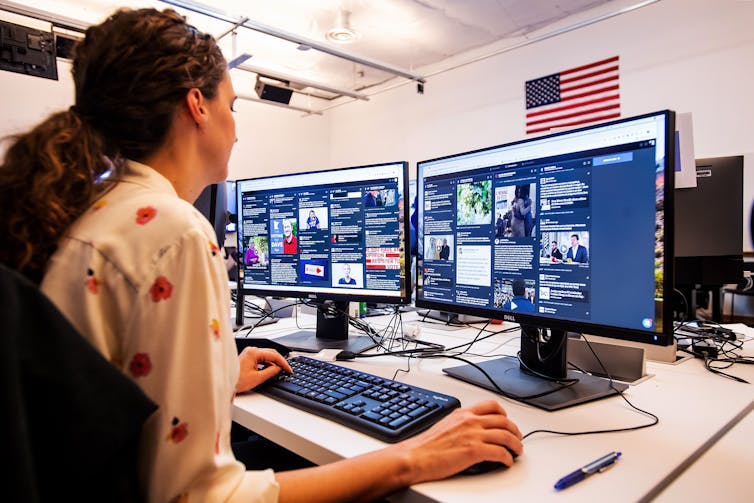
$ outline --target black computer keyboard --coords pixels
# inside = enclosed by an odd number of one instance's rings
[[[353,370],[343,366],[306,357],[298,356],[288,360],[294,371],[292,375],[280,374],[257,389],[261,393],[303,410],[319,415],[386,442],[396,442],[412,436],[428,428],[460,405],[459,399],[451,396],[366,373]]]

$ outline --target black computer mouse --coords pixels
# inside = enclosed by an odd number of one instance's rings
[[[486,473],[502,468],[506,468],[506,465],[500,462],[496,461],[483,461],[470,466],[458,473],[461,475],[474,475]]]
[[[497,461],[483,461],[470,466],[458,473],[461,475],[475,475],[487,473],[493,471],[504,468],[507,468],[507,466],[501,462]],[[518,455],[510,449],[506,449],[513,455],[514,462]]]

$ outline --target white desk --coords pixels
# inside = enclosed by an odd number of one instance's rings
[[[719,440],[715,443],[676,478],[654,499],[658,502],[665,503],[695,501],[724,501],[728,503],[741,502],[741,503],[754,501],[754,478],[751,473],[754,463],[754,401],[748,408],[742,411],[740,421],[731,425],[731,429],[724,432]]]
[[[476,503],[506,500],[517,501],[605,501],[618,502],[639,501],[671,483],[677,467],[688,464],[701,448],[754,400],[754,385],[739,383],[708,373],[700,361],[690,360],[677,365],[648,362],[647,371],[655,376],[627,389],[625,394],[635,405],[659,416],[660,424],[638,431],[573,437],[539,434],[524,440],[524,453],[510,469],[476,476],[458,476],[446,480],[415,485],[391,496],[393,502],[435,501],[467,503],[472,496]],[[618,396],[554,412],[548,412],[515,402],[444,375],[440,369],[462,363],[443,359],[412,360],[409,373],[398,373],[397,380],[457,396],[465,406],[491,397],[498,399],[524,433],[537,429],[572,431],[620,428],[643,424],[650,420],[632,409]],[[383,447],[382,442],[327,420],[251,392],[237,397],[234,404],[234,420],[318,464],[353,456]],[[621,451],[623,455],[613,468],[560,492],[553,490],[553,484],[563,475],[613,450]],[[339,364],[392,379],[397,369],[407,369],[407,359],[387,356]],[[471,340],[474,329],[446,330],[423,324],[423,337],[450,346]],[[503,334],[474,346],[475,353],[514,354],[519,344],[515,334]],[[295,329],[294,320],[288,319],[254,332],[253,337],[273,337]],[[718,486],[717,499],[726,500],[724,479],[717,478]],[[754,465],[754,451],[746,449],[741,463]],[[743,366],[742,372],[754,382],[754,368]],[[415,315],[404,315],[404,321]]]

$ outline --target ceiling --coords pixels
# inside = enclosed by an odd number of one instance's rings
[[[174,8],[186,16],[190,23],[218,38],[228,61],[242,55],[251,56],[232,72],[235,86],[241,97],[257,100],[253,87],[259,74],[266,83],[290,88],[294,91],[289,107],[317,113],[345,100],[366,99],[387,82],[423,81],[425,77],[420,71],[429,68],[442,68],[443,63],[471,51],[508,40],[519,41],[528,34],[606,4],[625,5],[619,0],[275,0],[208,0],[204,2],[171,0],[35,0],[33,7],[23,6],[19,3],[0,0],[0,10],[26,8],[85,26],[99,22],[119,6]],[[359,39],[349,44],[340,44],[327,40],[325,33],[334,26],[346,11],[351,28],[359,33]],[[354,57],[348,58],[334,56],[332,52]]]

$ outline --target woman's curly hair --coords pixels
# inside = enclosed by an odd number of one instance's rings
[[[109,179],[116,179],[125,159],[140,161],[151,155],[162,145],[171,126],[176,109],[190,88],[198,88],[209,100],[214,97],[227,69],[227,64],[214,38],[197,30],[173,10],[137,9],[120,9],[101,24],[88,28],[84,38],[75,48],[72,72],[75,88],[75,105],[67,110],[54,113],[27,133],[5,138],[11,143],[0,166],[0,262],[18,270],[37,283],[42,279],[47,262],[67,229],[109,185],[101,180],[106,172],[114,173]]]

